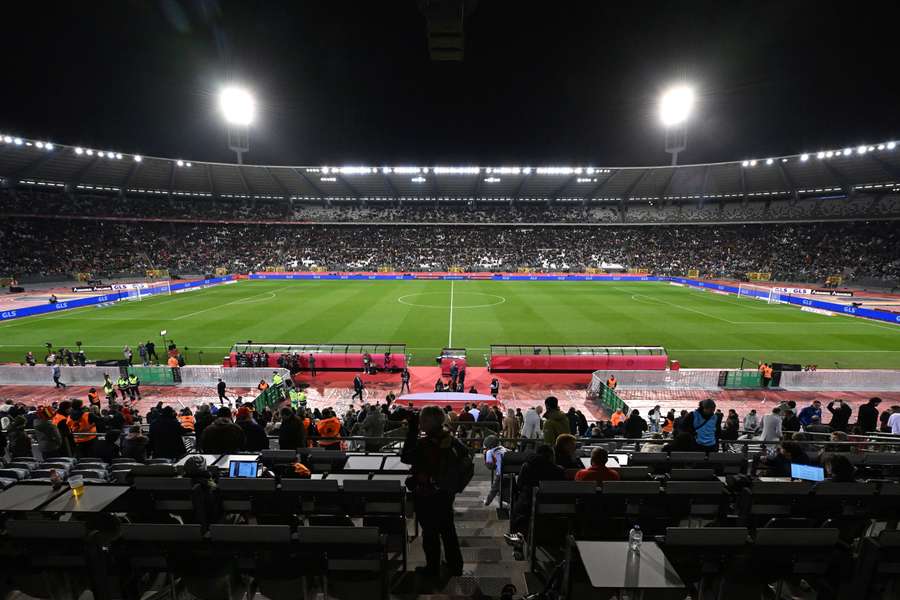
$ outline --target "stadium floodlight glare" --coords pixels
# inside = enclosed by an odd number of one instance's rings
[[[184,161],[179,159],[179,160],[176,161],[177,166],[182,167],[184,166]]]
[[[757,161],[755,160],[751,160],[750,162],[750,166],[753,167],[755,167],[757,163]]]
[[[39,141],[35,144],[37,148],[42,149],[44,148],[44,143],[41,141]]]
[[[803,154],[801,154],[800,158],[801,162],[806,162],[809,158],[809,154],[805,153]]]
[[[250,92],[243,88],[235,86],[229,86],[221,90],[219,97],[219,105],[226,122],[229,124],[241,126],[250,126],[254,120],[256,107],[255,100]]]
[[[94,151],[92,149],[88,149],[85,151],[88,156],[92,156],[94,155]]]
[[[427,180],[423,177],[420,176],[412,178],[411,177],[411,181],[417,183],[422,183],[426,181]]]
[[[12,143],[13,141],[12,137],[10,136],[4,136],[3,140],[4,140],[5,143]]]
[[[774,161],[772,161],[774,160],[770,158],[766,160],[766,165],[772,165]]]
[[[862,145],[857,148],[857,153],[861,155],[866,153],[868,150],[867,146],[863,145]]]
[[[101,158],[104,158],[105,156],[105,152],[103,151],[98,151],[97,156]]]
[[[749,166],[749,162],[748,160],[744,160],[742,163],[743,168],[744,167],[748,167]]]
[[[848,156],[852,153],[852,149],[850,148],[845,148],[842,153],[843,153],[844,156]]]
[[[694,91],[690,86],[684,85],[680,85],[671,88],[662,95],[660,102],[660,118],[664,126],[670,127],[684,123],[689,117],[693,107],[695,98]]]
[[[687,123],[692,112],[695,100],[695,94],[693,88],[687,85],[682,84],[673,87],[664,92],[659,102],[659,117],[665,129],[665,151],[672,155],[671,165],[677,165],[678,159],[678,154],[686,149],[687,129]]]
[[[116,153],[116,158],[117,160],[121,160],[123,157],[124,156],[120,153]]]
[[[44,145],[44,149],[48,151],[52,151],[54,149],[54,145],[52,143],[48,142],[47,141]]]
[[[885,145],[883,144],[879,144],[877,147],[878,150],[883,150],[885,149]]]
[[[820,159],[824,159],[825,157],[825,152],[823,151],[821,151],[817,153],[817,158]]]
[[[17,137],[18,138],[14,138],[14,144],[20,146],[24,143],[22,139]]]
[[[896,145],[897,144],[893,141],[886,143],[886,147],[888,150],[892,150],[895,149]]]
[[[142,156],[140,155],[134,155],[133,158],[134,162],[138,162],[138,163],[142,162]]]
[[[835,153],[833,151],[829,151],[826,153],[826,157],[828,158],[832,158],[833,157]]]

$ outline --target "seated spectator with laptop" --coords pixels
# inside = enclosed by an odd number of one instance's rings
[[[609,458],[607,450],[603,448],[594,448],[591,454],[591,466],[587,468],[579,470],[575,475],[575,481],[592,481],[596,482],[620,480],[620,475],[617,471],[606,466]]]

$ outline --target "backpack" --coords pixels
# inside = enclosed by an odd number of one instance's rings
[[[443,471],[435,483],[438,488],[453,494],[458,494],[465,489],[474,476],[473,452],[456,438],[452,436],[450,446],[442,451],[443,455],[442,462],[444,466]]]

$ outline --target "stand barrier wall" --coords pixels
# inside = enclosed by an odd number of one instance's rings
[[[171,369],[164,367],[136,367],[132,369],[140,378],[142,369],[153,369],[161,375],[148,381],[141,377],[142,383],[148,385],[175,385],[201,387],[215,386],[220,378],[230,387],[248,387],[254,390],[261,379],[271,382],[273,371],[277,371],[285,380],[291,376],[286,369],[256,368],[226,368],[211,366],[186,366],[180,368],[181,382],[176,385],[169,376]],[[0,385],[53,386],[51,367],[45,366],[14,366],[0,365]],[[60,380],[67,385],[102,387],[105,373],[115,382],[119,375],[119,367],[98,367],[94,366],[76,367],[62,366]]]

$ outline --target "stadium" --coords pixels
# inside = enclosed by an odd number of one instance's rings
[[[145,126],[115,128],[118,112],[87,114],[77,128],[37,108],[0,120],[0,295],[0,514],[3,594],[40,598],[241,597],[628,598],[891,598],[897,578],[900,406],[900,151],[894,115],[859,121],[843,140],[806,130],[802,146],[759,133],[751,154],[711,142],[732,91],[705,91],[682,76],[653,102],[656,147],[597,151],[571,136],[571,153],[549,142],[521,151],[520,126],[483,128],[502,111],[487,98],[480,136],[461,124],[436,125],[431,141],[406,138],[403,109],[386,113],[382,136],[351,117],[359,131],[302,128],[326,138],[318,157],[289,149],[304,117],[329,114],[332,100],[351,112],[377,110],[332,78],[330,93],[302,108],[299,89],[269,86],[269,104],[234,74],[253,79],[250,60],[180,121],[179,134],[152,127],[172,99],[121,92],[144,108]],[[423,87],[488,82],[463,66],[494,64],[484,23],[498,23],[497,7],[447,0],[369,16],[397,33],[410,12],[423,22],[429,47],[410,59],[391,45],[384,56],[432,74],[411,76]],[[200,46],[183,22],[234,35],[240,15],[279,30],[275,20],[223,3],[215,27],[174,2],[154,17]],[[468,107],[466,95],[412,102],[399,74],[384,93],[421,111]],[[303,7],[284,14],[355,30],[347,10]],[[197,134],[204,103],[215,103],[216,134]],[[347,39],[343,50],[373,69],[383,61]],[[172,51],[163,33],[139,48]],[[565,118],[570,137],[586,114]],[[243,50],[252,57],[266,43],[259,37]],[[606,115],[611,140],[620,120]],[[203,96],[193,84],[181,98]],[[202,71],[191,60],[176,69]]]

